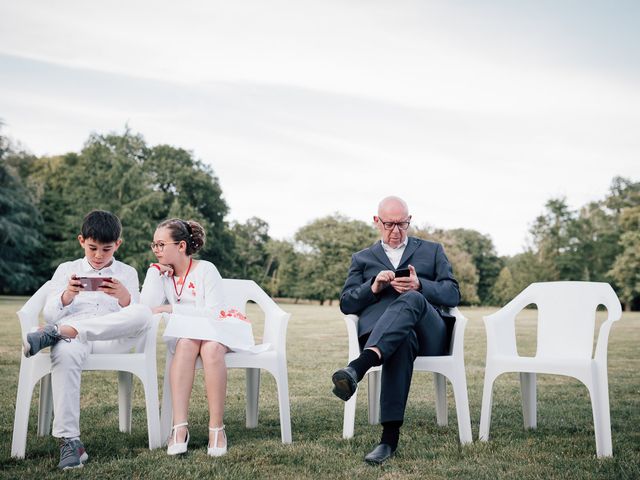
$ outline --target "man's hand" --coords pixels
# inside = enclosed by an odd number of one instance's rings
[[[125,286],[119,281],[115,278],[111,278],[111,282],[106,280],[98,287],[98,291],[104,292],[104,293],[117,299],[118,303],[121,307],[125,307],[129,305],[131,301],[131,296],[129,292]]]
[[[77,278],[74,273],[69,280],[67,287],[62,294],[61,299],[63,306],[68,306],[73,300],[83,289],[81,282]]]
[[[378,294],[385,288],[393,281],[395,277],[395,272],[388,270],[384,270],[379,272],[371,286],[371,288],[374,294]]]
[[[398,277],[393,279],[390,284],[398,293],[404,293],[411,290],[416,290],[416,291],[420,289],[420,282],[417,276],[415,269],[412,265],[409,265],[410,275],[409,277]]]

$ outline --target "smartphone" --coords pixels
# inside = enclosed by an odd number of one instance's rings
[[[395,271],[395,276],[396,278],[401,277],[409,277],[410,275],[410,269],[408,268],[403,268]]]
[[[111,282],[113,278],[109,277],[76,277],[76,280],[80,281],[84,291],[97,291],[100,286],[105,282]]]

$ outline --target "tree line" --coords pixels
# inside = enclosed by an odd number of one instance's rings
[[[339,213],[316,219],[301,227],[290,241],[270,238],[268,223],[256,216],[243,223],[225,221],[229,209],[214,171],[187,150],[169,145],[148,146],[142,136],[127,129],[123,133],[91,134],[80,152],[55,156],[34,156],[0,133],[0,294],[22,294],[32,292],[48,279],[58,263],[78,257],[77,235],[82,218],[90,210],[96,208],[113,211],[121,218],[124,230],[123,242],[117,257],[136,268],[141,276],[154,257],[148,246],[155,227],[163,219],[174,217],[195,219],[205,227],[208,238],[200,257],[212,261],[225,277],[253,279],[273,296],[332,302],[338,298],[353,253],[372,244],[379,236],[370,223],[348,218]],[[640,308],[640,183],[616,176],[607,197],[572,211],[563,198],[549,200],[530,228],[530,244],[523,253],[506,257],[498,257],[490,236],[471,229],[440,229],[429,226],[412,226],[411,235],[442,243],[460,282],[463,304],[502,305],[533,281],[568,280],[605,281],[611,283],[627,308]]]

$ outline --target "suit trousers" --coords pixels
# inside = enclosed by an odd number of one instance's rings
[[[433,306],[418,292],[410,291],[402,294],[390,304],[378,320],[371,332],[360,337],[359,342],[362,349],[376,346],[382,354],[381,404],[381,422],[396,421],[403,421],[413,370],[414,361],[417,356],[435,356],[444,355],[448,352],[446,327],[444,321]]]
[[[54,416],[52,433],[54,437],[61,438],[75,437],[80,435],[80,389],[82,368],[89,353],[125,353],[140,346],[144,339],[144,335],[152,317],[151,310],[145,305],[133,305],[110,314],[65,322],[64,317],[59,321],[59,325],[70,325],[78,330],[78,336],[69,342],[61,340],[51,348],[51,380]]]

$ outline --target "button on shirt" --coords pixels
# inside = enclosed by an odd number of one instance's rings
[[[395,248],[392,247],[385,243],[381,239],[381,244],[389,260],[395,269],[397,269],[400,263],[400,261],[407,245],[407,237],[402,244]]]
[[[82,291],[75,297],[69,305],[63,306],[61,297],[72,275],[95,277],[112,277],[124,284],[131,296],[131,304],[139,303],[139,284],[137,271],[130,266],[114,259],[110,265],[99,270],[94,269],[86,258],[63,263],[58,267],[51,280],[51,292],[47,299],[43,312],[46,321],[53,324],[63,318],[94,317],[104,315],[118,311],[122,308],[118,303],[117,299],[99,291],[92,292]]]

